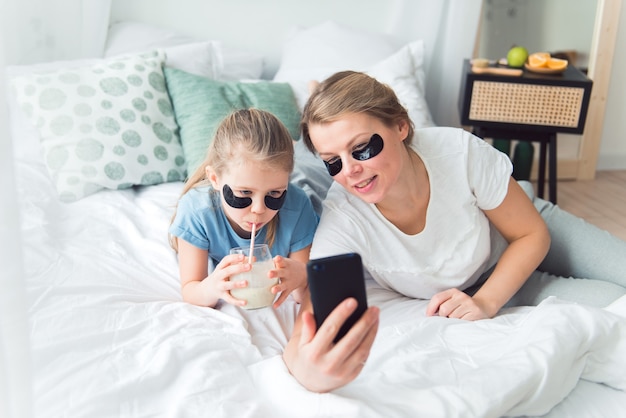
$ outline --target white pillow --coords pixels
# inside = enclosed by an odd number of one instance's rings
[[[283,80],[293,78],[293,74],[300,75],[306,72],[315,74],[333,72],[337,69],[365,69],[390,55],[396,51],[399,45],[391,38],[384,35],[351,28],[340,24],[334,21],[327,21],[309,28],[294,28],[292,34],[283,47],[281,62],[274,79]]]
[[[214,41],[202,41],[200,42],[188,43],[171,47],[163,48],[166,57],[164,65],[182,70],[192,74],[215,79],[221,74],[223,65],[218,43]]]
[[[199,41],[196,39],[167,28],[131,21],[124,21],[116,23],[110,25],[105,46],[105,57],[109,57],[131,53],[141,52],[148,50],[170,47]]]
[[[261,79],[265,63],[262,55],[252,53],[234,48],[226,48],[220,42],[219,49],[222,66],[221,71],[217,80],[224,81],[255,80]]]
[[[39,131],[45,162],[62,201],[75,201],[105,188],[120,189],[138,185],[149,185],[184,179],[186,167],[178,135],[178,130],[162,70],[164,55],[162,51],[149,54],[134,55],[99,61],[95,64],[76,68],[70,63],[68,67],[53,72],[35,73],[15,77],[11,80],[18,105]]]
[[[425,98],[425,76],[423,68],[424,44],[422,40],[418,40],[404,46],[397,52],[386,59],[369,68],[366,73],[393,88],[399,100],[408,111],[410,117],[416,128],[430,127],[435,126]]]
[[[214,40],[210,41],[202,40],[183,34],[175,30],[141,22],[131,21],[124,21],[110,25],[105,50],[105,57],[110,57],[122,54],[142,52],[157,48],[164,48],[168,57],[171,52],[169,48],[176,46],[182,46],[186,44],[196,44],[205,42],[211,45],[210,54],[212,58],[212,68],[203,73],[201,65],[196,65],[192,68],[184,68],[184,61],[195,61],[199,64],[205,60],[194,57],[195,52],[190,51],[187,56],[177,60],[177,65],[166,64],[190,73],[218,80],[260,79],[263,71],[264,61],[261,55],[234,48],[226,48],[220,41]]]
[[[311,79],[321,81],[336,72],[346,70],[364,71],[393,88],[399,99],[407,109],[411,118],[415,124],[415,128],[433,126],[432,116],[425,100],[424,45],[423,40],[417,40],[398,49],[393,41],[386,36],[349,28],[331,21],[306,29],[300,29],[285,43],[281,64],[273,81],[287,82],[291,85],[301,110],[309,96],[308,83]]]

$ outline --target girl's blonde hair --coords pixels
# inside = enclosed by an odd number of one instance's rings
[[[221,122],[216,131],[204,161],[187,180],[182,192],[181,196],[193,188],[210,184],[206,174],[206,167],[210,166],[218,176],[227,171],[230,165],[243,161],[252,161],[265,164],[270,168],[291,173],[294,167],[294,150],[293,141],[288,130],[282,122],[271,113],[263,110],[251,108],[238,110],[231,113]],[[271,247],[274,241],[278,224],[279,213],[267,224],[267,244]],[[170,234],[169,239],[171,247],[177,252],[177,238]],[[176,209],[172,217],[172,222],[176,215]]]
[[[311,152],[316,152],[309,134],[309,124],[324,124],[334,121],[347,114],[354,113],[365,113],[382,121],[387,127],[404,120],[409,124],[409,131],[404,143],[408,148],[412,140],[414,132],[414,125],[409,116],[407,111],[400,103],[395,93],[388,85],[381,83],[372,77],[360,72],[350,71],[343,71],[334,74],[319,84],[312,93],[305,106],[301,122],[301,129],[305,144]]]

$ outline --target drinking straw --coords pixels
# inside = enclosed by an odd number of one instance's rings
[[[253,252],[255,240],[256,227],[256,223],[253,223],[252,225],[251,238],[250,242],[249,259],[249,264],[252,264],[253,262]]]

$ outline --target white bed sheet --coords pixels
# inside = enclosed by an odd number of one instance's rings
[[[280,308],[246,311],[226,304],[218,309],[201,308],[180,301],[177,260],[166,239],[169,218],[183,183],[171,183],[120,191],[103,191],[71,204],[59,203],[43,163],[16,161],[31,331],[35,410],[36,417],[216,417],[370,417],[393,416],[466,417],[527,416],[626,416],[626,297],[614,305],[613,312],[567,304],[551,299],[536,308],[509,308],[493,320],[472,322],[424,317],[425,301],[407,299],[369,284],[369,302],[382,308],[380,331],[364,371],[354,382],[329,394],[306,392],[287,371],[280,357],[293,325],[298,306],[290,300]],[[605,382],[620,389],[593,382]]]

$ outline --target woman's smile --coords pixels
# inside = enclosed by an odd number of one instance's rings
[[[373,187],[373,183],[377,177],[378,176],[374,176],[369,178],[354,185],[354,188],[361,193],[364,193],[370,191]]]

